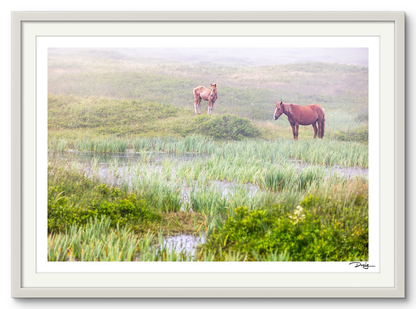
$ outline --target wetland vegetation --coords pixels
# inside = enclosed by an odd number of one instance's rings
[[[238,57],[219,63],[200,63],[181,59],[176,52],[160,51],[153,56],[136,50],[124,49],[49,49],[48,69],[48,261],[368,261],[368,65],[316,62],[270,65],[241,62]],[[313,127],[299,127],[299,142],[293,140],[291,127],[283,116],[276,123],[272,119],[276,100],[304,105],[319,103],[326,110],[326,129],[324,140],[313,140]],[[192,88],[211,83],[218,83],[218,98],[211,116],[194,116]],[[203,101],[201,111],[206,111],[207,103]],[[175,239],[190,243],[181,246]]]

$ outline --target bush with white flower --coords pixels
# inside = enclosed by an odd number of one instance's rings
[[[289,215],[289,218],[292,219],[294,224],[296,224],[300,221],[305,219],[305,214],[303,213],[303,209],[299,204],[294,211],[293,215]]]

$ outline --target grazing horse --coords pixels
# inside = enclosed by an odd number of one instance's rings
[[[195,111],[195,115],[197,115],[197,111],[198,109],[198,114],[201,114],[200,109],[200,103],[202,99],[206,101],[208,101],[208,110],[207,114],[209,115],[213,112],[212,111],[214,104],[218,97],[217,92],[217,84],[213,83],[215,84],[210,84],[212,88],[206,88],[202,86],[199,86],[193,89],[193,92],[195,100],[194,105]]]
[[[286,114],[289,122],[292,128],[294,139],[298,141],[298,133],[299,125],[312,125],[314,129],[314,139],[315,139],[318,131],[318,137],[322,139],[324,135],[325,121],[325,112],[323,108],[316,104],[309,105],[305,106],[301,106],[297,104],[293,104],[280,102],[276,102],[274,117],[274,121],[278,119],[282,113]]]

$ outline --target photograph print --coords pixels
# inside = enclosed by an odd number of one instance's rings
[[[239,45],[240,38],[226,38],[229,43],[221,45],[215,37],[204,38],[206,45],[192,44],[192,38],[182,38],[182,43],[171,44],[162,38],[147,41],[143,38],[132,38],[133,44],[49,47],[47,53],[47,262],[369,262],[371,240],[369,226],[369,123],[369,51],[368,47],[319,45],[279,44],[279,38],[267,38],[268,44],[257,44],[255,38],[247,39],[245,46]]]

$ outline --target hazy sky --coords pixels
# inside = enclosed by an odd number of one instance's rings
[[[133,56],[156,58],[188,63],[195,62],[213,62],[225,64],[242,64],[250,66],[265,65],[274,65],[304,62],[316,62],[314,61],[324,62],[362,65],[368,65],[368,48],[185,48],[143,48],[139,49],[122,50]]]
[[[368,48],[49,48],[50,55],[57,55],[73,57],[81,57],[85,56],[94,58],[118,60],[130,60],[149,61],[155,63],[177,62],[190,64],[207,63],[226,65],[261,66],[270,65],[279,65],[292,63],[319,62],[323,62],[358,65],[368,66]]]

